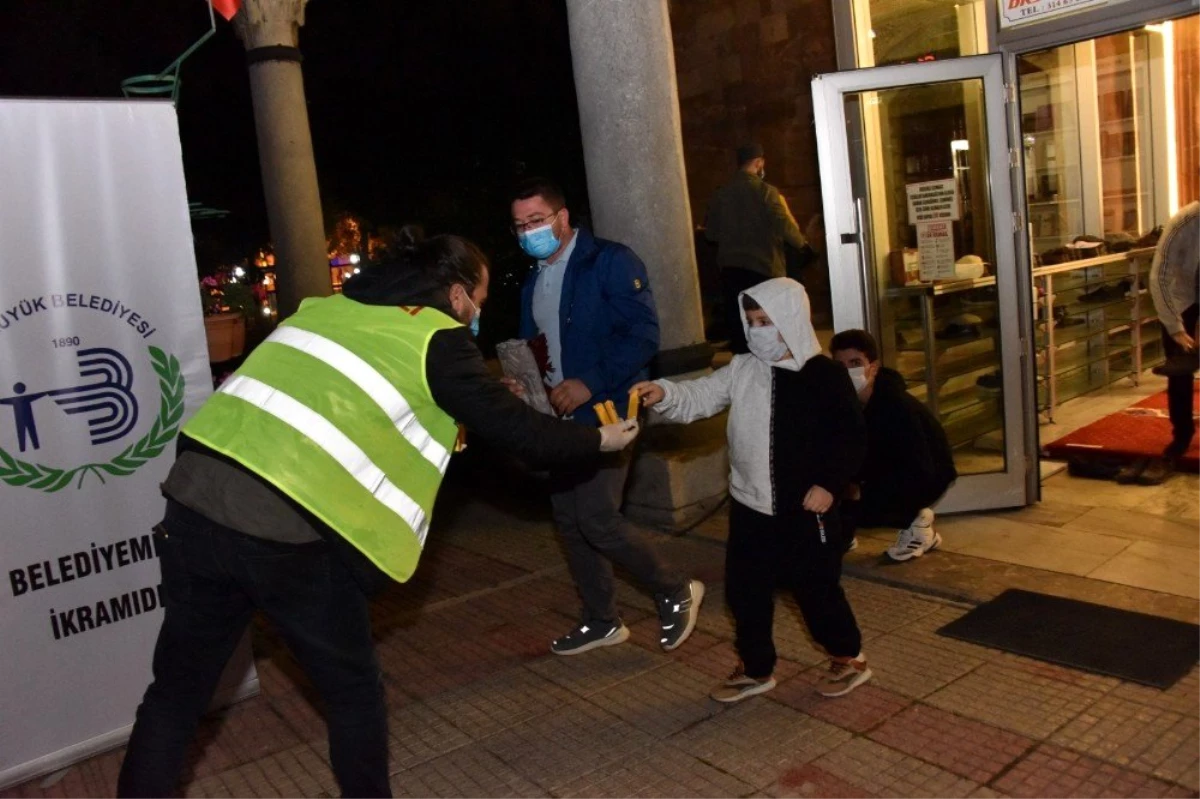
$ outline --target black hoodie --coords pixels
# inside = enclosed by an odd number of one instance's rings
[[[888,507],[907,504],[915,500],[927,505],[941,496],[957,476],[949,443],[941,424],[928,408],[908,392],[903,378],[897,371],[883,366],[876,377],[873,390],[864,410],[868,440],[868,452],[860,476],[864,504]]]

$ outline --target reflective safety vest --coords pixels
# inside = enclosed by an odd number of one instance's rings
[[[458,434],[455,421],[435,404],[425,376],[429,339],[438,331],[462,325],[436,309],[367,305],[339,296],[305,300],[298,311],[265,340],[184,427],[182,433],[237,462],[281,490],[347,540],[394,580],[406,581],[414,572],[427,534],[434,502]]]

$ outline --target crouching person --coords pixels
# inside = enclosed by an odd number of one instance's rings
[[[957,478],[950,445],[940,422],[926,406],[907,392],[902,375],[880,364],[877,341],[865,330],[846,330],[835,335],[830,344],[831,356],[847,368],[864,408],[869,448],[861,470],[850,486],[843,507],[843,521],[852,542],[857,527],[890,527],[897,530],[897,541],[885,552],[890,559],[901,562],[923,555],[941,545],[941,538],[933,528],[934,514],[932,508]]]
[[[775,587],[783,584],[793,592],[812,635],[831,657],[830,670],[816,689],[826,697],[846,694],[873,676],[861,651],[861,634],[840,582],[842,558],[847,543],[839,515],[839,499],[860,467],[867,446],[863,416],[847,372],[824,355],[811,324],[809,300],[802,286],[794,280],[776,277],[739,295],[750,353],[735,356],[729,365],[701,379],[676,383],[664,379],[635,386],[644,401],[670,421],[688,423],[730,409],[727,431],[731,468],[730,489],[732,503],[726,561],[726,599],[734,618],[739,665],[732,675],[712,692],[714,700],[732,703],[773,689],[776,654],[772,635]]]

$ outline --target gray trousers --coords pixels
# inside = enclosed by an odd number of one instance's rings
[[[673,594],[685,587],[687,579],[660,559],[646,540],[619,512],[632,456],[624,452],[603,456],[599,468],[588,472],[566,471],[553,473],[551,501],[554,520],[564,544],[569,570],[582,600],[582,622],[587,623],[613,622],[618,619],[613,574],[614,564],[626,570],[643,586],[655,594]]]

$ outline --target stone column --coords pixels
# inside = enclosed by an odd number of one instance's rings
[[[305,0],[247,0],[232,22],[246,49],[265,197],[275,254],[280,316],[293,313],[304,297],[329,295],[332,291],[320,202],[298,45],[298,31],[304,20]]]
[[[597,235],[629,245],[647,265],[659,315],[661,343],[655,371],[662,377],[707,370],[713,353],[705,341],[689,199],[687,187],[668,0],[567,0],[570,39],[592,214]],[[721,501],[726,491],[729,468],[724,446],[724,418],[685,427],[665,425],[646,430],[626,491],[625,513],[635,521],[672,529],[690,526]]]
[[[668,374],[690,371],[706,364],[710,353],[705,341],[683,150],[672,36],[667,0],[567,0],[571,47],[592,215],[597,235],[629,245],[647,265],[660,317],[661,347],[659,371]]]

